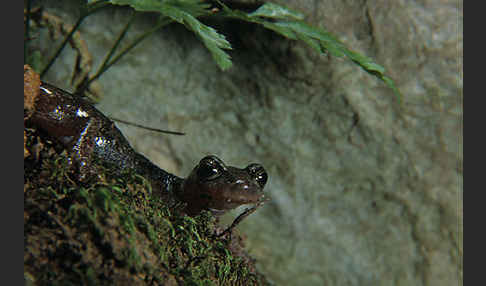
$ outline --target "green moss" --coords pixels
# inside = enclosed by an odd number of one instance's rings
[[[121,176],[111,175],[108,169],[101,166],[96,179],[86,184],[79,184],[67,157],[67,152],[57,145],[47,140],[35,130],[27,130],[28,136],[26,147],[31,151],[42,146],[37,155],[28,157],[24,160],[24,251],[25,281],[35,281],[35,285],[87,285],[146,284],[150,283],[176,285],[178,281],[186,285],[252,285],[267,284],[265,278],[254,270],[254,265],[245,257],[233,254],[228,240],[214,236],[215,218],[209,213],[205,212],[194,218],[181,215],[177,205],[171,208],[158,197],[152,197],[149,183],[137,174],[127,173]]]

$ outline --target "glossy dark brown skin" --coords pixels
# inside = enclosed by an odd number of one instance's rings
[[[263,167],[258,164],[251,164],[244,169],[227,166],[217,156],[211,155],[203,158],[186,179],[183,181],[179,195],[180,199],[186,202],[192,202],[188,205],[187,212],[194,215],[204,209],[210,210],[215,213],[220,214],[244,204],[253,204],[258,202],[263,196],[263,189],[267,179],[267,175]]]
[[[251,164],[244,169],[228,166],[215,156],[208,156],[203,158],[186,179],[178,177],[163,170],[135,151],[110,119],[105,116],[91,104],[82,98],[72,95],[56,87],[43,82],[40,87],[40,93],[35,103],[35,109],[29,120],[36,126],[44,130],[71,151],[70,158],[78,170],[81,182],[97,173],[93,165],[94,160],[103,164],[113,166],[115,170],[132,169],[145,177],[151,182],[154,193],[163,196],[175,197],[187,204],[185,212],[190,215],[196,215],[203,210],[210,210],[219,214],[244,204],[251,204],[258,203],[263,197],[263,189],[267,179],[267,173],[260,164]]]

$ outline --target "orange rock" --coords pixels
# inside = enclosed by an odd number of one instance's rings
[[[31,114],[34,108],[34,104],[35,100],[39,94],[40,90],[39,89],[41,83],[40,81],[40,77],[29,65],[24,65],[24,112],[25,110],[24,118],[28,118]]]

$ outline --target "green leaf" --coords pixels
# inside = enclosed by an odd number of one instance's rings
[[[303,20],[305,16],[301,13],[276,4],[270,3],[266,3],[260,7],[255,11],[247,15],[250,17],[264,17],[277,19],[298,20]]]
[[[224,36],[220,34],[214,29],[201,23],[196,17],[209,14],[208,8],[209,4],[201,0],[110,0],[111,3],[119,5],[129,5],[138,11],[147,11],[158,12],[185,26],[196,34],[200,38],[211,53],[214,59],[220,68],[224,70],[228,69],[232,64],[230,57],[223,49],[231,49],[230,43],[226,40]]]
[[[384,67],[375,63],[374,63],[372,59],[365,56],[349,50],[345,51],[346,56],[355,62],[360,65],[366,70],[369,72],[374,72],[379,74],[383,74],[385,71]]]
[[[201,0],[110,0],[109,2],[116,5],[129,5],[137,11],[147,12],[149,11],[154,12],[158,12],[164,14],[164,10],[165,11],[169,9],[174,8],[184,11],[196,17],[203,15],[208,14],[207,10],[210,6],[209,4]]]
[[[263,25],[265,27],[268,29],[272,30],[288,38],[295,40],[297,40],[297,35],[290,29],[286,27],[282,27],[273,23],[269,22],[264,22]]]
[[[331,53],[331,55],[338,57],[344,57],[346,49],[336,38],[326,31],[320,30],[309,25],[301,21],[294,21],[290,22],[279,22],[275,24],[282,27],[286,27],[294,31],[297,35],[301,35],[303,38],[307,38],[314,39],[320,42],[323,48]]]
[[[315,50],[320,53],[322,53],[324,52],[321,47],[320,42],[317,40],[307,36],[304,34],[297,34],[298,39],[301,40],[307,44]]]
[[[402,95],[398,88],[396,86],[392,79],[386,76],[382,75],[381,79],[385,82],[385,84],[393,90],[398,97],[398,104],[401,104],[401,99]]]
[[[228,54],[221,49],[231,49],[230,43],[226,40],[224,36],[220,34],[214,29],[210,27],[203,24],[190,14],[182,10],[172,7],[165,10],[164,14],[176,21],[184,25],[191,30],[195,32],[197,36],[199,36],[207,48],[208,48],[217,64],[219,65],[221,69],[225,70],[231,67],[232,63]]]
[[[148,0],[110,0],[111,3],[115,5],[128,5],[138,11],[159,11],[166,1]]]
[[[106,2],[106,0],[87,0],[86,3],[88,5],[92,5],[97,4],[102,2]]]
[[[392,79],[384,75],[385,71],[384,67],[376,63],[371,59],[365,56],[350,50],[332,34],[321,28],[312,27],[303,21],[300,13],[296,14],[292,14],[293,11],[272,3],[266,3],[254,12],[248,14],[241,11],[232,10],[225,5],[221,1],[216,0],[223,8],[222,17],[236,18],[245,21],[259,24],[280,34],[289,39],[302,41],[320,53],[328,52],[332,55],[338,57],[346,57],[369,73],[380,79],[393,90],[399,97],[399,101],[401,96]]]
[[[171,7],[175,7],[188,12],[193,15],[198,16],[206,13],[205,9],[207,9],[210,5],[200,0],[110,0],[109,2],[116,5],[129,5],[134,9],[138,11],[145,12],[158,12],[163,13],[163,11]]]
[[[371,74],[380,79],[400,96],[399,92],[392,79],[384,75],[385,71],[384,67],[376,63],[372,59],[348,49],[335,36],[321,28],[312,27],[303,21],[304,15],[298,12],[276,4],[267,2],[251,13],[231,9],[219,0],[215,0],[223,9],[217,16],[239,19],[245,21],[259,24],[282,35],[287,38],[294,40],[301,40],[319,53],[329,53],[334,56],[347,58]],[[111,4],[128,5],[139,11],[154,11],[166,16],[179,23],[183,24],[189,29],[195,32],[209,50],[219,66],[224,70],[232,65],[230,57],[223,49],[231,49],[231,45],[226,41],[225,37],[212,28],[201,23],[197,18],[204,15],[211,16],[208,2],[203,0],[110,0]]]

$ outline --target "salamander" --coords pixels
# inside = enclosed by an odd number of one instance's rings
[[[161,169],[144,156],[133,149],[127,140],[113,122],[89,102],[80,96],[76,96],[45,82],[41,82],[39,87],[40,91],[35,100],[34,109],[28,120],[33,124],[64,145],[70,152],[70,157],[79,174],[79,180],[83,181],[93,175],[95,169],[92,167],[94,160],[112,166],[117,170],[131,169],[145,177],[152,185],[153,193],[163,196],[173,196],[186,204],[185,213],[192,216],[199,214],[203,210],[209,210],[216,214],[220,214],[244,204],[259,204],[264,196],[263,190],[268,178],[267,173],[262,165],[254,163],[242,169],[236,167],[228,166],[216,156],[210,155],[202,158],[186,178],[179,177]]]

